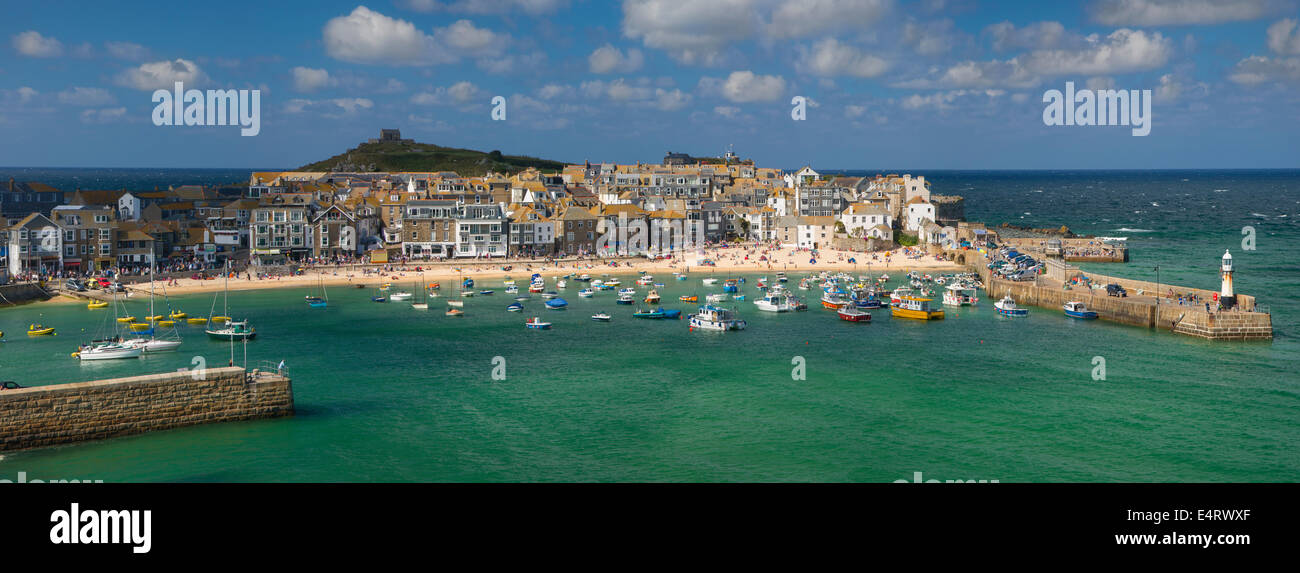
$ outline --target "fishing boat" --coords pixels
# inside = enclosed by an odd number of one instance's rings
[[[633,288],[623,288],[618,291],[618,294],[623,295],[635,295],[637,291]]]
[[[945,315],[943,310],[932,308],[932,299],[915,297],[908,295],[900,298],[899,302],[891,304],[891,313],[893,317],[926,320],[932,320],[943,319]]]
[[[591,316],[592,321],[605,322],[609,322],[612,320],[612,316],[608,314],[604,313],[598,313]]]
[[[753,302],[758,310],[770,312],[786,312],[794,310],[794,301],[790,295],[780,292],[770,292],[762,298]]]
[[[590,298],[594,296],[594,290],[587,288],[579,290],[578,295],[581,297],[586,298]]]
[[[995,308],[998,313],[1005,316],[1027,316],[1028,312],[1028,308],[1019,307],[1015,304],[1014,300],[1008,295],[994,303]]]
[[[821,303],[824,308],[831,309],[837,309],[851,302],[845,298],[844,293],[837,290],[827,290],[821,298]]]
[[[591,282],[592,278],[589,274],[583,273],[574,279],[580,282]]]
[[[508,294],[515,294],[519,292],[519,290],[517,286],[513,285],[510,285],[505,288],[505,292]]]
[[[951,284],[946,287],[944,293],[943,304],[951,306],[970,306],[975,304],[978,300],[975,289],[966,287],[959,284]]]
[[[509,312],[521,312],[524,308],[522,304],[518,302],[514,302],[507,306],[506,309]]]
[[[1064,312],[1067,317],[1089,320],[1098,318],[1097,312],[1088,310],[1084,302],[1076,301],[1065,302],[1063,307]]]
[[[904,297],[913,296],[913,292],[910,288],[900,287],[891,292],[890,297],[890,301],[891,305],[896,305],[900,303]]]
[[[650,304],[654,304],[659,303],[661,298],[657,291],[658,290],[651,289],[647,295],[644,300],[645,303]]]
[[[634,297],[630,294],[622,294],[616,301],[617,304],[625,305],[629,305],[634,304]]]
[[[728,293],[734,293],[738,292],[739,288],[739,282],[735,279],[726,279],[723,284],[723,292]]]
[[[718,303],[723,302],[726,298],[726,294],[719,294],[716,293],[712,294],[706,295],[706,303]]]
[[[78,351],[74,352],[73,356],[78,358],[82,361],[90,361],[139,358],[144,351],[142,348],[123,344],[118,342],[101,342],[96,344],[82,346]]]
[[[562,298],[553,298],[555,299],[548,300],[544,303],[549,310],[564,310],[567,306],[567,302]]]
[[[604,284],[609,287],[616,287],[621,285],[621,280],[612,277],[605,280]]]
[[[746,321],[736,318],[736,313],[732,310],[707,304],[699,307],[696,313],[690,316],[689,327],[692,332],[697,329],[704,330],[722,331],[743,330],[746,326]]]
[[[460,317],[464,316],[464,313],[461,309],[451,308],[446,311],[445,315],[451,317]]]
[[[683,295],[679,296],[679,300],[683,302],[691,302],[693,303],[698,302],[698,295]]]
[[[539,317],[534,317],[526,323],[526,327],[529,329],[541,330],[550,329],[552,325],[550,322],[546,322],[542,321]]]
[[[790,278],[786,276],[784,272],[779,272],[777,273],[776,274],[776,278],[777,282],[785,282],[790,280]]]
[[[846,304],[837,310],[837,314],[841,320],[852,322],[870,322],[871,318],[871,314],[858,308],[854,305],[850,304]]]
[[[650,309],[637,309],[633,314],[633,318],[652,319],[661,319],[665,317],[662,309],[648,310]]]
[[[636,280],[636,284],[644,286],[653,284],[653,275],[643,275]]]
[[[661,306],[659,309],[663,314],[665,319],[680,319],[682,311],[677,309],[663,309]]]
[[[108,307],[109,303],[106,301],[93,301],[87,304],[87,309],[100,309]]]

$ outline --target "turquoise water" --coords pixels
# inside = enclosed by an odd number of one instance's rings
[[[582,300],[571,282],[567,311],[545,311],[536,296],[523,314],[504,312],[511,299],[494,280],[497,295],[467,299],[464,319],[446,318],[439,298],[431,311],[413,311],[406,303],[372,304],[367,290],[331,288],[329,309],[308,309],[296,288],[231,294],[232,315],[252,318],[260,337],[247,345],[250,362],[284,360],[294,380],[298,415],[289,419],[213,425],[44,450],[5,454],[0,476],[141,481],[894,481],[922,472],[925,478],[1015,481],[1294,481],[1300,473],[1300,395],[1295,254],[1298,177],[1239,176],[1232,182],[1197,180],[1184,174],[1138,178],[1129,188],[1122,174],[949,174],[943,184],[968,197],[969,218],[1039,225],[1018,219],[1021,213],[1100,234],[1131,236],[1133,263],[1097,266],[1097,270],[1138,277],[1160,263],[1162,281],[1214,288],[1217,257],[1229,246],[1237,256],[1243,224],[1258,227],[1259,248],[1238,256],[1238,285],[1273,310],[1277,340],[1257,343],[1212,342],[1104,322],[1076,322],[1042,308],[1023,320],[997,317],[987,299],[933,323],[896,320],[877,310],[872,324],[846,324],[818,306],[805,313],[760,314],[750,302],[735,302],[750,328],[734,333],[688,332],[685,321],[635,321],[610,291]],[[181,327],[186,340],[178,353],[137,360],[83,365],[68,356],[83,328],[93,334],[102,316],[81,306],[47,304],[0,310],[0,377],[34,385],[189,368],[195,355],[216,366],[230,359],[229,345],[207,340],[197,327]],[[1083,212],[1070,198],[1077,177],[1099,177],[1116,204]],[[721,290],[702,286],[697,272],[683,283],[664,275],[664,307],[690,309],[676,297]],[[35,320],[59,327],[60,337],[28,340],[21,331]],[[206,316],[211,296],[173,298],[174,306]],[[556,323],[551,331],[527,331],[522,323],[535,314]],[[495,356],[505,358],[506,380],[492,380]],[[806,380],[791,379],[794,357],[804,358]],[[1096,355],[1106,359],[1106,380],[1092,379]],[[1168,213],[1129,213],[1154,200]],[[607,324],[589,320],[599,310],[616,316]],[[1178,210],[1202,211],[1224,209],[1213,217]],[[744,292],[755,299],[753,275]],[[1253,204],[1256,191],[1272,203]]]

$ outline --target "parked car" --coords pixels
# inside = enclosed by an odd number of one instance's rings
[[[87,286],[81,281],[77,279],[68,279],[64,284],[64,288],[71,291],[79,292],[83,292],[87,290]]]
[[[1112,283],[1106,286],[1108,296],[1121,297],[1127,297],[1127,292],[1121,285]]]
[[[99,288],[106,289],[110,288],[113,283],[110,279],[101,277],[95,280],[95,284],[97,284]]]

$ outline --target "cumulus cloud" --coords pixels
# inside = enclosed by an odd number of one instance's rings
[[[993,39],[993,48],[998,51],[1006,51],[1016,49],[1048,49],[1061,47],[1070,36],[1061,23],[1053,21],[1038,22],[1018,28],[1010,22],[1006,21],[988,26],[984,32]]]
[[[630,49],[625,53],[608,43],[594,51],[588,56],[589,70],[593,73],[601,74],[614,72],[621,73],[629,73],[640,69],[643,64],[643,55],[639,50]]]
[[[915,79],[897,82],[892,86],[904,88],[973,88],[1006,87],[1022,88],[1037,86],[1042,79],[1025,68],[1017,57],[1006,61],[996,60],[979,62],[973,61],[960,62],[945,69],[935,77]]]
[[[319,113],[327,117],[335,118],[355,115],[361,110],[366,110],[374,107],[374,102],[366,98],[339,98],[323,100],[315,100],[298,98],[290,100],[285,104],[284,111],[291,114],[295,114],[307,112]]]
[[[509,36],[505,34],[499,34],[489,29],[477,27],[469,20],[462,19],[449,26],[435,30],[434,37],[437,41],[451,48],[457,53],[469,56],[493,56],[501,54],[509,42]]]
[[[737,117],[741,112],[740,108],[733,106],[716,106],[713,110],[715,114],[731,119]]]
[[[95,109],[84,110],[80,115],[80,120],[85,123],[93,123],[97,124],[110,123],[123,119],[126,113],[126,107],[119,107],[115,108]]]
[[[555,84],[547,84],[537,91],[538,97],[546,100],[550,100],[560,98],[569,98],[573,97],[575,91],[571,86]]]
[[[1228,76],[1229,80],[1241,85],[1252,86],[1276,81],[1281,82],[1295,82],[1300,81],[1300,58],[1271,58],[1263,56],[1253,55],[1238,62]]]
[[[337,80],[331,77],[328,71],[324,69],[307,68],[299,65],[291,70],[295,90],[301,92],[312,92],[323,88],[332,86],[337,84]]]
[[[908,110],[919,110],[928,108],[940,111],[946,111],[955,107],[957,102],[964,99],[971,99],[991,101],[1006,94],[1002,90],[955,90],[924,95],[913,94],[900,101],[901,107]]]
[[[20,54],[30,57],[48,58],[63,55],[63,46],[60,41],[52,37],[46,37],[34,30],[30,30],[15,35],[12,39],[13,46]]]
[[[802,38],[851,29],[859,29],[870,25],[877,21],[892,8],[891,0],[784,0],[774,9],[767,29],[769,36],[776,38]]]
[[[184,82],[187,87],[193,87],[207,82],[207,77],[197,64],[189,60],[178,58],[174,60],[151,62],[142,64],[137,67],[125,70],[116,76],[116,82],[120,85],[140,90],[151,91],[158,89],[171,89],[177,81]]]
[[[1074,74],[1089,75],[1115,74],[1150,70],[1164,65],[1173,53],[1172,42],[1158,32],[1149,33],[1141,30],[1119,29],[1103,38],[1096,35],[1087,37],[1087,46],[1078,50],[1039,50],[1028,53],[1024,60],[1025,68],[1033,72],[1048,75]]]
[[[690,64],[714,64],[718,62],[725,47],[732,43],[753,37],[756,23],[746,20],[756,7],[756,0],[714,0],[683,3],[677,0],[624,0],[622,30],[625,37],[641,40],[645,46],[662,50],[679,62]]]
[[[359,5],[349,15],[336,17],[327,22],[322,31],[323,42],[327,53],[335,59],[356,63],[415,66],[449,62],[454,59],[430,36],[421,31],[409,22],[389,17]]]
[[[1297,33],[1298,23],[1296,19],[1283,19],[1269,26],[1267,30],[1267,44],[1273,52],[1285,55],[1300,55],[1300,33]]]
[[[83,107],[91,107],[111,105],[117,101],[108,91],[101,88],[79,87],[72,87],[72,88],[59,92],[57,96],[60,103]]]
[[[1091,18],[1098,23],[1111,26],[1166,26],[1215,24],[1227,22],[1256,20],[1274,13],[1282,6],[1280,0],[1100,0],[1091,5]]]
[[[449,2],[436,0],[403,0],[399,3],[406,8],[414,11],[427,13],[436,12],[446,12],[480,14],[508,14],[520,11],[533,15],[551,14],[568,4],[568,0],[458,0]]]
[[[833,38],[826,38],[813,45],[811,49],[804,47],[799,48],[800,55],[798,65],[800,70],[819,76],[850,76],[864,78],[876,77],[884,73],[889,67],[888,62],[876,56],[865,53],[852,46],[844,44]]]
[[[780,76],[758,75],[746,70],[733,72],[725,79],[706,77],[701,78],[699,87],[703,93],[716,94],[736,103],[741,103],[765,101],[774,101],[780,99],[786,90],[786,80]]]
[[[415,94],[411,98],[411,102],[418,105],[460,105],[468,103],[478,98],[481,91],[475,84],[467,81],[461,81],[450,86],[444,87],[439,87],[432,91],[427,91]]]

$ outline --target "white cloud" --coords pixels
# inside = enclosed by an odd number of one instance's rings
[[[535,51],[528,54],[511,54],[495,58],[481,58],[477,60],[477,66],[488,73],[499,74],[509,74],[517,70],[536,71],[544,69],[547,59],[546,53],[541,51]]]
[[[869,26],[877,21],[892,8],[892,2],[888,0],[784,0],[773,12],[767,30],[769,36],[776,38],[800,38],[819,35],[830,32],[859,29]]]
[[[889,67],[888,62],[876,56],[864,53],[853,47],[839,42],[833,38],[827,38],[816,43],[811,49],[802,46],[797,50],[801,53],[798,64],[799,69],[818,76],[850,76],[864,78],[876,77],[884,73]]]
[[[1061,23],[1053,21],[1038,22],[1019,28],[1010,22],[1004,21],[987,27],[984,32],[992,37],[994,50],[1003,51],[1022,48],[1027,49],[1048,49],[1061,47],[1071,35],[1067,33],[1064,27]]]
[[[691,95],[683,92],[679,89],[667,90],[660,88],[656,88],[654,100],[652,106],[657,109],[665,111],[675,111],[681,109],[690,103],[692,99]]]
[[[101,88],[77,87],[73,87],[69,89],[59,92],[57,96],[60,103],[83,107],[93,107],[110,105],[116,102],[115,98],[108,91]]]
[[[906,45],[910,46],[919,54],[927,56],[935,56],[949,52],[961,34],[956,31],[954,22],[948,19],[924,23],[918,23],[910,20],[904,25],[902,41]]]
[[[471,21],[462,19],[447,27],[435,29],[434,38],[439,42],[453,49],[460,54],[471,56],[494,56],[499,55],[503,52],[510,40],[509,35],[496,33],[489,29],[476,27]]]
[[[915,110],[930,108],[941,111],[945,111],[954,108],[959,100],[969,99],[982,100],[985,104],[1005,95],[1005,91],[997,90],[954,90],[956,91],[940,92],[926,95],[914,94],[903,99],[900,104],[904,109]]]
[[[538,97],[542,99],[549,100],[560,98],[568,99],[573,97],[575,91],[571,86],[555,84],[548,84],[539,89],[537,93]]]
[[[588,56],[589,70],[593,73],[601,74],[614,72],[621,73],[631,73],[641,68],[644,59],[642,53],[635,49],[630,49],[625,53],[608,43],[594,51]]]
[[[95,109],[84,110],[80,115],[80,120],[85,123],[94,123],[98,124],[115,122],[125,117],[126,111],[126,107],[119,107],[115,108]]]
[[[150,57],[150,50],[142,45],[129,42],[109,41],[105,43],[105,47],[110,56],[119,59],[130,61],[142,61]]]
[[[409,22],[389,17],[359,5],[349,15],[336,17],[327,22],[321,32],[326,51],[332,58],[357,63],[396,65],[425,65],[449,62],[455,60],[432,37],[422,32]]]
[[[1238,62],[1228,77],[1232,81],[1239,84],[1250,86],[1276,81],[1289,82],[1295,82],[1300,81],[1300,58],[1277,58],[1273,59],[1263,56],[1253,55]]]
[[[1024,65],[1029,71],[1046,75],[1078,74],[1085,75],[1116,74],[1150,70],[1164,65],[1173,53],[1172,42],[1158,32],[1149,33],[1140,30],[1118,29],[1104,38],[1094,35],[1087,37],[1088,46],[1078,50],[1040,50],[1031,52],[1024,57]]]
[[[60,41],[52,37],[46,37],[34,30],[30,30],[15,35],[12,39],[13,46],[20,54],[31,57],[47,58],[60,56],[63,52],[63,46]]]
[[[717,78],[705,77],[701,78],[699,85],[702,92],[711,94],[716,93],[733,102],[742,103],[764,101],[774,101],[781,98],[786,88],[786,81],[780,76],[758,75],[749,70],[732,72],[725,80]]]
[[[1296,19],[1283,19],[1269,26],[1267,30],[1267,42],[1270,49],[1276,53],[1286,55],[1300,55],[1300,34],[1298,29],[1298,23]]]
[[[733,106],[716,106],[713,110],[715,114],[731,119],[737,117],[741,112],[740,108]]]
[[[481,91],[475,84],[467,81],[462,81],[446,87],[439,87],[432,91],[421,92],[412,96],[410,102],[419,105],[459,105],[469,103],[478,97]]]
[[[116,82],[120,85],[140,90],[150,91],[158,89],[171,89],[176,81],[184,82],[188,88],[207,82],[207,77],[195,63],[189,60],[178,58],[170,61],[160,61],[141,64],[137,67],[125,70],[117,75]]]
[[[410,10],[428,13],[441,11],[461,13],[484,14],[508,14],[520,11],[533,15],[537,15],[553,13],[568,4],[568,0],[459,0],[452,2],[441,2],[437,0],[403,0],[399,3]]]
[[[1114,89],[1116,83],[1113,77],[1106,76],[1090,77],[1085,81],[1085,88],[1092,90],[1101,90]]]
[[[374,108],[374,102],[366,98],[339,98],[323,100],[316,100],[297,98],[288,101],[285,105],[284,112],[292,114],[311,112],[320,113],[325,116],[334,118],[355,115],[361,110]]]
[[[714,0],[686,2],[675,0],[624,0],[622,30],[625,37],[642,40],[645,46],[662,50],[681,63],[710,65],[718,62],[725,47],[732,43],[753,37],[757,22],[747,21],[757,5],[756,0]]]
[[[328,71],[324,69],[316,69],[299,66],[292,68],[291,72],[295,89],[300,92],[312,92],[325,87],[329,87],[337,84],[337,79],[331,78]]]
[[[1038,85],[1041,79],[1026,69],[1016,57],[1005,61],[996,60],[980,62],[966,61],[951,66],[934,78],[924,78],[897,82],[892,86],[906,88],[947,88],[1032,87]]]
[[[1281,6],[1279,0],[1099,0],[1092,5],[1090,11],[1093,20],[1101,24],[1112,26],[1167,26],[1217,24],[1226,22],[1256,20],[1276,12]]]

